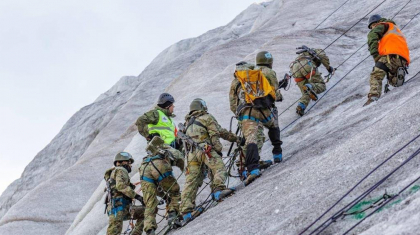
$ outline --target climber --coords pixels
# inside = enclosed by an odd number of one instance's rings
[[[375,62],[375,66],[374,66],[370,76],[370,91],[368,95],[368,99],[364,106],[368,105],[373,102],[378,100],[380,98],[382,90],[382,82],[385,76],[387,76],[387,84],[385,87],[385,92],[388,92],[388,84],[395,87],[402,86],[405,80],[405,75],[408,74],[407,68],[410,62],[409,49],[405,38],[401,31],[395,23],[394,21],[383,18],[379,15],[372,15],[369,19],[368,28],[372,30],[368,33],[368,42],[369,50]]]
[[[318,99],[317,95],[325,91],[326,87],[324,80],[318,70],[321,64],[326,68],[330,76],[334,75],[335,69],[330,66],[330,62],[328,57],[325,52],[321,49],[313,49],[303,45],[302,47],[296,48],[300,50],[295,53],[300,55],[290,64],[290,71],[291,75],[294,79],[301,91],[302,95],[296,108],[296,113],[302,117],[307,106],[308,106],[311,99],[315,101]]]
[[[262,51],[256,54],[256,62],[257,66],[243,62],[237,64],[229,95],[230,105],[231,110],[235,115],[240,123],[243,134],[246,140],[245,147],[245,166],[248,170],[243,172],[244,184],[248,185],[260,176],[259,162],[260,158],[259,153],[263,145],[265,137],[263,131],[263,127],[268,128],[268,135],[273,146],[272,150],[274,162],[278,163],[282,161],[282,152],[277,109],[275,105],[275,101],[282,101],[282,95],[279,89],[287,87],[287,78],[280,82],[280,87],[274,70],[272,70],[273,59],[272,54],[266,51]]]
[[[184,223],[191,221],[194,217],[195,200],[198,190],[203,183],[204,177],[203,171],[208,168],[211,181],[212,196],[215,201],[220,201],[225,197],[233,193],[232,189],[226,188],[225,183],[228,175],[222,157],[222,145],[220,141],[220,137],[231,142],[241,143],[241,138],[221,127],[216,120],[208,111],[206,103],[203,99],[197,98],[192,101],[190,105],[190,112],[186,116],[185,128],[184,132],[197,146],[187,146],[189,153],[187,158],[188,160],[185,184],[181,198],[181,212],[183,215]]]
[[[168,226],[171,228],[175,228],[181,226],[179,215],[180,192],[180,188],[172,172],[172,166],[176,166],[183,171],[184,167],[184,157],[182,153],[166,144],[164,142],[159,136],[155,136],[148,144],[146,150],[148,154],[144,159],[139,169],[140,178],[142,187],[141,188],[143,195],[146,208],[145,207],[144,229],[148,235],[154,234],[157,227],[156,221],[157,207],[159,203],[157,196],[161,197],[166,202]]]
[[[135,227],[131,234],[136,235],[141,235],[143,230],[144,210],[144,206],[136,206],[132,205],[133,199],[136,199],[143,204],[143,198],[134,191],[135,187],[130,181],[129,173],[131,172],[131,166],[134,160],[130,154],[126,152],[119,152],[114,159],[114,167],[106,171],[104,178],[107,184],[106,208],[109,218],[109,225],[107,231],[107,235],[117,235],[121,234],[124,220],[131,220],[129,219],[137,220]]]
[[[160,136],[164,140],[165,144],[167,144],[174,148],[179,148],[176,138],[176,128],[175,124],[172,119],[175,115],[173,114],[174,110],[174,104],[175,100],[172,95],[166,93],[162,93],[159,97],[157,105],[155,108],[145,113],[137,119],[136,124],[138,128],[139,133],[149,141],[155,136]]]

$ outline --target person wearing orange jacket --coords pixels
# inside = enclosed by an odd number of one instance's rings
[[[396,87],[402,86],[405,80],[405,75],[408,73],[407,68],[410,62],[409,49],[405,37],[394,21],[383,18],[379,15],[372,15],[369,19],[369,24],[368,26],[371,30],[368,35],[368,45],[370,53],[375,61],[375,65],[370,76],[370,91],[368,95],[368,99],[364,106],[368,105],[373,102],[378,100],[380,98],[382,90],[382,81],[386,75],[388,82],[384,89],[387,93],[389,85]]]

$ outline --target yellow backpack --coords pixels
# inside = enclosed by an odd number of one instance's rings
[[[253,107],[260,108],[270,108],[276,99],[276,95],[274,89],[270,84],[266,77],[264,75],[261,70],[235,70],[235,76],[241,84],[244,94],[245,102],[252,105]]]

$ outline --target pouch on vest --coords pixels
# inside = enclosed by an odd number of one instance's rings
[[[270,108],[275,101],[276,97],[274,89],[270,84],[267,79],[264,75],[261,70],[235,70],[235,76],[241,84],[242,89],[244,94],[244,101],[249,104],[256,108]]]
[[[405,75],[408,74],[406,67],[401,67],[403,66],[398,67],[397,70],[396,74],[391,74],[391,72],[389,68],[383,63],[379,61],[377,63],[376,61],[375,67],[376,67],[386,72],[387,79],[389,84],[395,87],[399,87],[403,85],[405,81]],[[403,64],[402,60],[401,63]]]
[[[317,68],[316,66],[310,57],[300,57],[290,64],[290,69],[292,76],[293,76],[297,82],[302,81],[302,80],[297,81],[299,79],[310,79],[317,72]]]

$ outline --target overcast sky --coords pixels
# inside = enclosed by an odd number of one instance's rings
[[[0,7],[0,174],[0,194],[14,180],[19,178],[25,167],[39,151],[47,145],[70,117],[82,107],[91,103],[114,84],[124,75],[137,75],[165,48],[182,39],[199,36],[209,30],[226,24],[256,0],[162,0],[158,1],[124,0],[74,0],[68,1],[46,0],[0,0]]]

